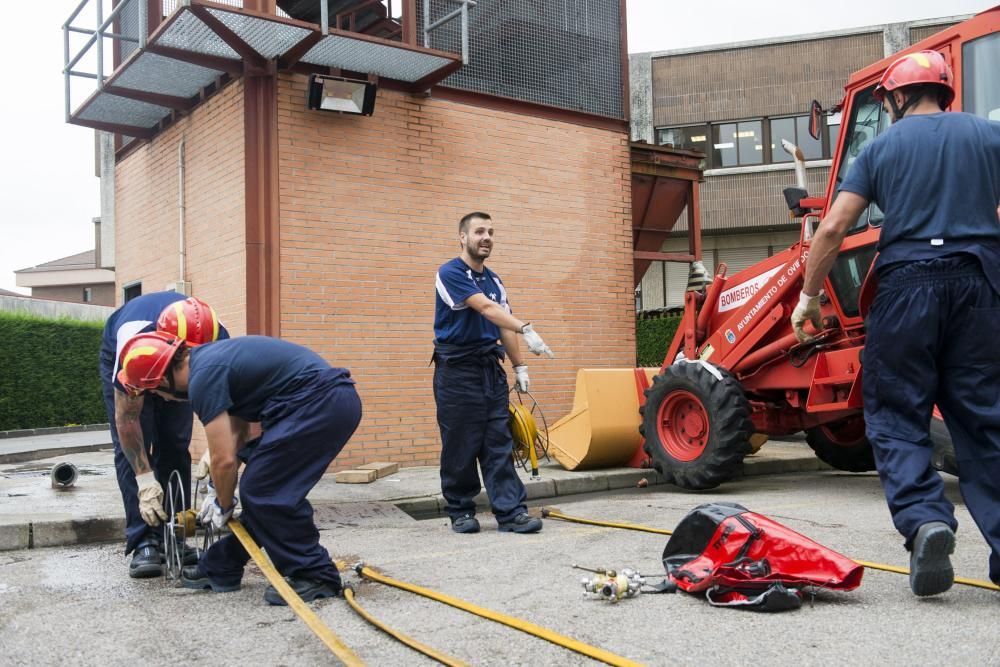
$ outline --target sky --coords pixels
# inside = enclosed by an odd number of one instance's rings
[[[0,163],[0,226],[0,288],[28,294],[29,289],[16,287],[14,271],[94,248],[93,218],[99,216],[99,179],[95,176],[94,131],[65,123],[63,75],[63,24],[80,0],[46,0],[6,3],[0,29],[0,62],[5,63],[5,103],[0,106],[4,158]],[[835,30],[909,20],[975,13],[988,8],[1000,0],[882,0],[838,0],[834,2],[701,0],[693,3],[670,0],[627,0],[629,52],[656,51]],[[92,80],[74,79],[73,102],[77,105],[95,85]]]

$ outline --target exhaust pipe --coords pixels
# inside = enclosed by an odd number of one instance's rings
[[[782,148],[794,159],[796,180],[796,185],[803,190],[808,190],[807,186],[805,164],[804,155],[799,147],[788,141],[782,138]]]
[[[78,469],[72,463],[66,462],[60,462],[53,466],[50,473],[51,486],[55,489],[64,489],[71,488],[75,483],[78,477]]]

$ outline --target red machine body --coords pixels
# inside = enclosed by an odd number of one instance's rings
[[[825,284],[821,307],[824,325],[811,343],[801,344],[794,338],[789,317],[799,297],[812,229],[819,224],[855,154],[890,124],[872,92],[887,67],[902,54],[930,49],[940,52],[955,71],[956,96],[950,110],[1000,116],[1000,69],[987,62],[1000,48],[1000,5],[926,39],[905,50],[855,73],[845,85],[845,97],[838,107],[843,117],[826,194],[810,197],[805,190],[786,189],[785,196],[793,216],[803,221],[800,241],[788,249],[731,276],[721,264],[711,284],[701,292],[687,292],[682,320],[660,370],[645,395],[641,430],[645,439],[644,449],[658,470],[678,485],[688,488],[711,488],[735,475],[754,435],[781,436],[803,431],[819,458],[839,469],[855,471],[874,470],[871,448],[864,436],[861,353],[864,343],[864,311],[874,291],[862,289],[875,257],[882,214],[873,203],[843,242],[838,260]],[[940,422],[931,430],[941,447],[934,464],[948,471],[950,442]],[[976,77],[963,77],[967,62],[970,73],[975,63]],[[975,99],[976,108],[963,109]]]

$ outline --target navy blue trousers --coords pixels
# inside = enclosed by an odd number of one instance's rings
[[[266,553],[277,570],[284,576],[306,577],[330,583],[340,589],[340,576],[327,551],[319,542],[319,532],[313,520],[313,509],[306,497],[355,431],[361,419],[361,401],[352,383],[344,380],[343,369],[330,369],[290,395],[269,401],[262,416],[263,431],[259,443],[249,452],[239,484],[239,499],[243,510],[241,521],[253,539]],[[215,583],[232,584],[240,581],[249,556],[235,536],[227,535],[211,547],[202,557],[201,568]]]
[[[145,449],[156,478],[164,489],[164,507],[166,511],[168,482],[172,472],[176,471],[180,474],[184,500],[184,510],[190,505],[191,461],[189,449],[192,431],[193,413],[190,404],[186,402],[165,400],[155,395],[146,393],[140,417]],[[111,430],[117,479],[123,501],[126,518],[126,553],[130,553],[143,542],[151,540],[159,542],[160,529],[149,526],[143,521],[139,512],[138,491],[136,479],[133,469],[123,453],[116,425],[114,403],[114,386],[108,381],[103,381],[102,391]],[[111,369],[102,370],[102,377],[110,377]]]
[[[512,456],[513,444],[508,425],[508,386],[505,372],[497,359],[491,356],[454,362],[436,361],[434,377],[434,393],[442,442],[440,477],[447,514],[453,519],[466,514],[475,514],[475,496],[482,490],[477,462],[497,521],[505,522],[526,511],[526,490],[516,471]]]
[[[946,499],[941,476],[931,466],[932,445],[928,434],[933,405],[938,404],[955,446],[961,494],[969,511],[992,550],[989,562],[989,577],[1000,584],[1000,345],[992,338],[1000,332],[1000,296],[990,287],[976,258],[964,255],[904,265],[882,278],[868,320],[863,362],[864,372],[863,389],[867,436],[873,446],[877,467],[894,523],[909,549],[920,525],[939,520],[957,529],[953,505]]]

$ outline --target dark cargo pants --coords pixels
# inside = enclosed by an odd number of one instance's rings
[[[496,357],[491,355],[452,361],[438,360],[435,365],[434,392],[442,441],[440,476],[447,514],[453,519],[468,513],[475,514],[475,496],[482,490],[477,464],[482,472],[482,478],[497,522],[507,522],[526,510],[526,490],[515,469],[512,454],[513,444],[508,425],[508,386],[505,372]]]
[[[1000,342],[1000,296],[990,286],[975,256],[960,255],[941,259],[911,263],[890,271],[882,278],[868,320],[864,356],[864,403],[867,431],[894,524],[910,548],[919,526],[937,520],[957,528],[952,505],[945,496],[943,480],[931,466],[932,445],[928,434],[933,405],[938,404],[954,443],[960,479],[959,487],[966,506],[992,550],[989,562],[989,577],[1000,584]]]

